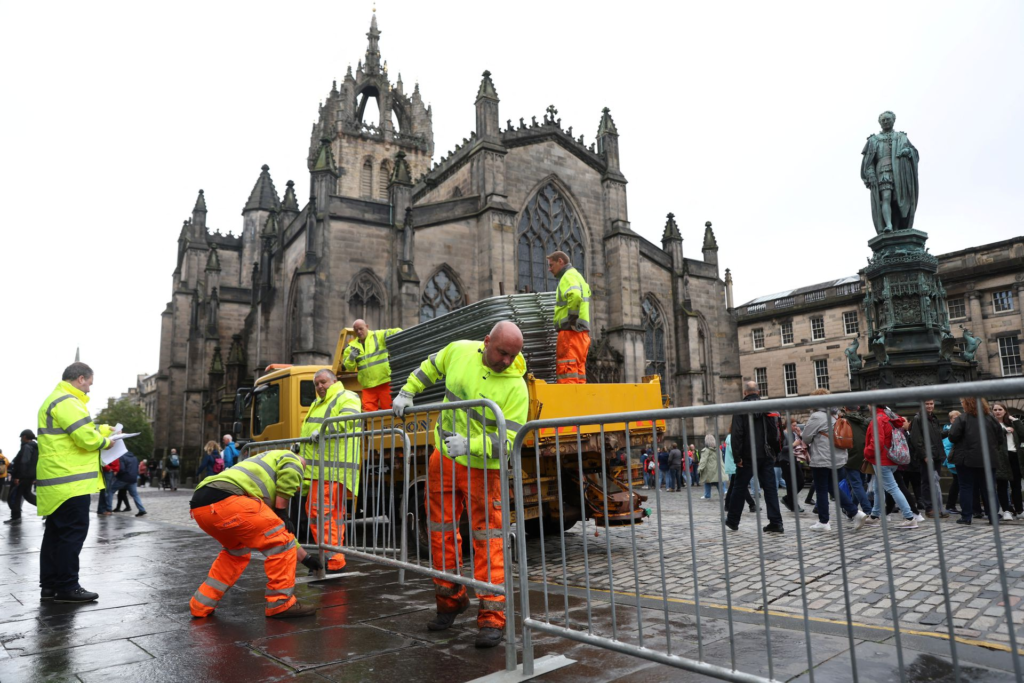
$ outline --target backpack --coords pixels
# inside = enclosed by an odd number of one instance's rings
[[[180,465],[179,456],[176,454],[171,454],[169,457],[169,466],[172,468],[178,468]]]
[[[838,449],[843,449],[848,450],[852,448],[854,444],[853,439],[853,432],[851,424],[844,417],[840,417],[835,420],[833,427],[833,434],[832,438],[834,446]]]
[[[0,479],[6,478],[8,470],[8,461],[4,456],[0,455]]]
[[[225,462],[223,457],[218,457],[214,459],[214,463],[212,467],[212,471],[215,475],[221,472],[225,469]]]
[[[894,426],[892,429],[892,444],[889,451],[888,456],[891,461],[897,465],[907,465],[911,461],[909,445],[903,430]]]

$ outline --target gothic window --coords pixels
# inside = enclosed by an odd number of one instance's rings
[[[421,297],[420,322],[424,322],[458,309],[466,304],[466,299],[454,276],[446,265],[441,267],[430,279],[425,286]]]
[[[386,201],[388,200],[388,189],[391,172],[390,163],[386,160],[381,163],[379,177],[379,185],[380,199]]]
[[[364,199],[373,199],[373,164],[371,159],[367,158],[363,165],[360,180],[360,197]]]
[[[350,313],[349,320],[363,319],[371,329],[377,329],[383,326],[384,295],[381,286],[371,272],[365,270],[356,277],[351,286],[348,300]]]
[[[460,187],[456,186],[452,192],[452,198],[459,198],[463,196],[463,193]]]
[[[549,183],[528,202],[522,214],[518,229],[518,274],[517,291],[554,291],[558,281],[547,271],[547,254],[560,250],[568,254],[572,264],[585,276],[585,250],[582,226],[579,218],[567,200],[560,193],[554,184]]]
[[[661,312],[651,295],[646,295],[642,301],[642,314],[641,323],[645,333],[644,338],[645,366],[644,375],[659,375],[664,379],[666,375],[665,326]]]

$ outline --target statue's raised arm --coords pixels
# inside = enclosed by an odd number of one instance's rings
[[[871,207],[873,223],[878,234],[891,231],[912,229],[919,195],[918,170],[919,154],[904,132],[893,131],[895,116],[890,110],[880,114],[881,132],[869,136],[862,152],[861,178],[871,195]]]

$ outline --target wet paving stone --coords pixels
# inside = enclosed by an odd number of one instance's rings
[[[363,658],[355,661],[315,670],[317,674],[328,680],[340,683],[375,683],[379,681],[468,681],[488,674],[493,671],[486,666],[441,652],[432,652],[421,646],[403,650],[391,656],[378,656]]]
[[[287,680],[297,680],[292,670],[241,645],[222,645],[203,648],[193,648],[114,669],[106,669],[78,675],[83,683],[109,683],[114,680],[130,681],[134,683],[194,683],[198,681],[224,682],[249,681],[269,682]]]
[[[22,681],[74,680],[74,675],[151,659],[151,655],[127,640],[115,640],[95,644],[69,648],[32,655],[14,657],[3,663],[2,675],[4,683]],[[109,672],[104,680],[111,680]]]
[[[337,626],[260,639],[252,643],[254,649],[299,671],[316,667],[408,648],[417,643],[407,638],[364,626]]]

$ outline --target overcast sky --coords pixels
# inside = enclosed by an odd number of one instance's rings
[[[501,120],[539,117],[554,103],[564,124],[592,141],[605,105],[617,122],[632,228],[659,245],[666,212],[675,212],[688,256],[699,258],[704,221],[713,221],[721,267],[733,269],[737,304],[761,295],[853,274],[864,265],[872,230],[868,193],[859,180],[860,152],[881,111],[891,109],[920,152],[921,197],[915,227],[927,231],[934,254],[1022,235],[1024,132],[1024,2],[682,3],[381,1],[377,6],[382,56],[410,90],[416,81],[433,109],[436,161],[474,128],[474,100],[482,70],[490,69],[499,94]],[[292,178],[301,198],[308,196],[307,149],[318,104],[364,53],[372,2],[230,2],[118,3],[0,3],[0,59],[4,65],[0,177],[5,193],[0,337],[7,367],[0,392],[0,448],[10,455],[22,428],[35,427],[37,410],[78,348],[97,373],[90,406],[97,409],[134,383],[137,374],[157,371],[160,315],[170,297],[178,231],[203,187],[211,229],[239,232],[242,207],[265,162],[280,193]]]

